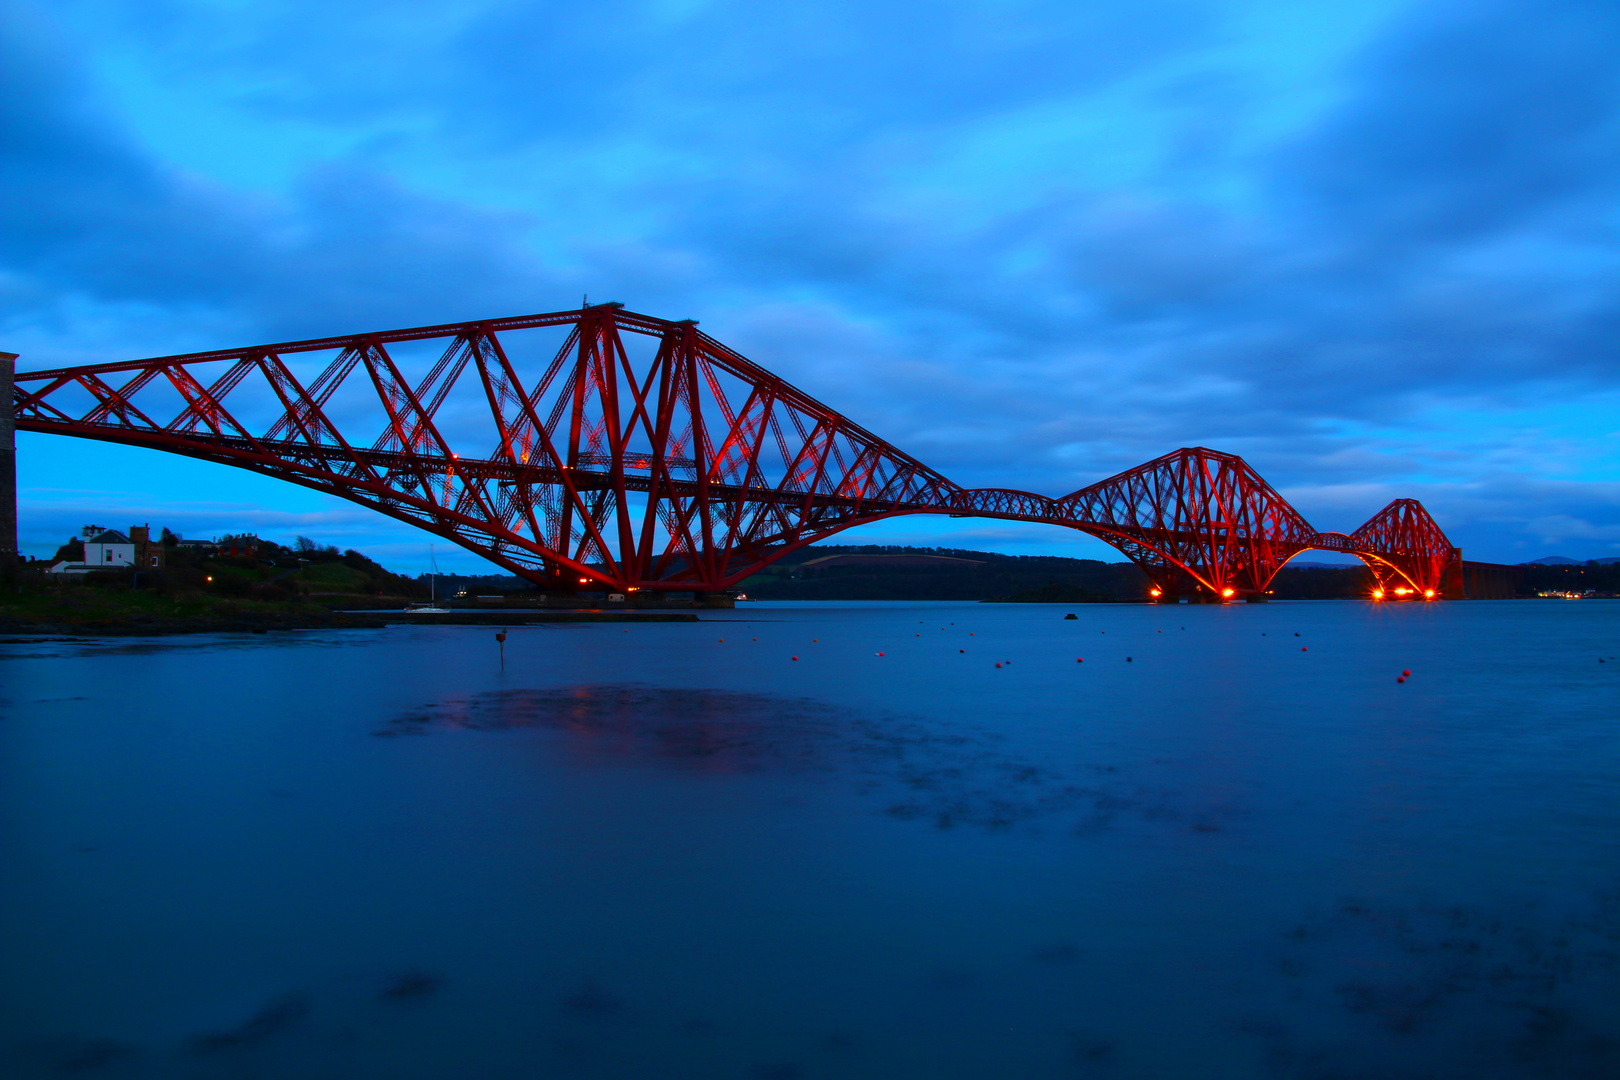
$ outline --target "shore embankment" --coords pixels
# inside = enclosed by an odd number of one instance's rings
[[[225,615],[154,616],[146,613],[90,618],[0,618],[0,635],[47,636],[150,636],[209,633],[250,633],[335,629],[378,629],[390,626],[435,625],[507,626],[572,623],[698,622],[695,612],[557,611],[532,610],[491,613],[473,611],[430,614],[395,612],[341,612],[319,613],[244,612]]]

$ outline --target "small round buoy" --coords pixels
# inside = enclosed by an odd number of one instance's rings
[[[757,637],[755,637],[751,639],[754,641],[757,642]]]
[[[1077,658],[1076,662],[1079,663],[1083,663],[1083,658]]]
[[[959,653],[964,653],[965,655],[965,649],[959,649]]]
[[[794,661],[796,661],[800,658],[796,655],[795,655],[790,658]]]
[[[1002,668],[1002,663],[998,662],[996,662],[994,666],[998,669]]]
[[[718,641],[722,643],[723,643],[725,639],[723,638],[719,638]]]
[[[1399,683],[1404,683],[1406,680],[1404,676],[1398,676],[1396,680],[1398,684]]]
[[[1133,658],[1128,656],[1127,658],[1126,656],[1126,662],[1133,662]]]
[[[885,654],[881,651],[876,653],[877,658],[878,657],[883,657]]]
[[[1404,669],[1401,673],[1403,677],[1410,677],[1412,673],[1409,669]]]
[[[1303,645],[1301,651],[1308,651],[1308,647],[1303,647]]]
[[[1302,636],[1299,633],[1295,632],[1293,636],[1300,637],[1298,636]]]

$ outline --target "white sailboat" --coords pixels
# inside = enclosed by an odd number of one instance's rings
[[[439,605],[436,599],[436,575],[437,571],[436,557],[430,544],[430,600],[426,602],[415,602],[407,603],[404,610],[408,613],[419,614],[444,614],[451,613],[451,609]]]

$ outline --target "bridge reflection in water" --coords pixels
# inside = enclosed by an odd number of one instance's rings
[[[1460,588],[1460,554],[1417,500],[1396,499],[1351,533],[1318,532],[1240,457],[1204,448],[1184,448],[1059,498],[1006,489],[965,489],[699,331],[695,322],[656,319],[607,304],[566,311],[16,374],[14,412],[17,428],[142,446],[249,469],[351,500],[444,537],[549,590],[714,591],[727,590],[789,552],[853,526],[905,514],[942,514],[1049,523],[1086,532],[1117,547],[1147,572],[1155,598],[1259,599],[1285,562],[1311,548],[1357,556],[1372,569],[1378,597],[1436,598]],[[400,369],[418,359],[427,372],[413,382]]]

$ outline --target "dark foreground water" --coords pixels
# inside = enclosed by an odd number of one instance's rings
[[[1367,606],[1336,602],[1224,607],[1081,606],[1074,622],[1053,606],[757,604],[692,624],[513,629],[502,674],[490,629],[469,627],[0,646],[0,1076],[470,1078],[1617,1077],[1620,1062],[1620,660],[1620,604],[1589,601]]]

